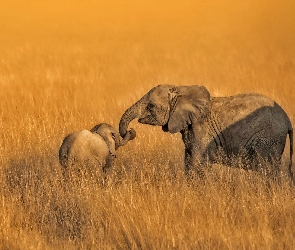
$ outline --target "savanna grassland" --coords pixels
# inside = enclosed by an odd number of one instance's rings
[[[103,186],[100,178],[84,176],[72,182],[64,182],[58,160],[58,149],[64,137],[73,131],[92,128],[95,124],[106,122],[118,127],[119,120],[125,110],[152,87],[162,83],[181,85],[205,85],[213,96],[225,96],[245,92],[259,92],[276,100],[285,110],[294,123],[295,75],[295,4],[293,0],[207,1],[184,0],[180,1],[111,1],[89,0],[33,1],[1,0],[0,7],[0,237],[0,249],[295,249],[295,191],[284,180],[284,169],[288,163],[289,147],[285,150],[280,180],[270,180],[261,174],[215,165],[206,172],[206,179],[202,181],[195,179],[188,181],[183,172],[183,146],[180,136],[162,132],[160,127],[153,127],[133,121],[131,125],[137,132],[137,138],[118,150],[115,166],[108,173],[106,182]]]

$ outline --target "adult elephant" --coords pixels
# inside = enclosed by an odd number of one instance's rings
[[[211,97],[207,89],[203,86],[184,86],[160,85],[153,88],[139,100],[125,111],[121,118],[119,126],[119,131],[122,137],[126,134],[129,124],[133,119],[138,118],[139,123],[162,126],[163,131],[173,133],[181,132],[185,148],[185,164],[186,170],[195,169],[201,176],[203,173],[203,168],[208,162],[213,163],[221,150],[226,155],[228,159],[235,158],[231,156],[244,155],[243,159],[253,160],[258,158],[262,158],[268,160],[280,161],[285,147],[287,134],[289,134],[290,144],[290,164],[288,170],[292,178],[293,132],[290,120],[282,108],[274,101],[260,94],[243,94],[227,97]],[[249,161],[245,161],[246,166],[255,168],[253,164],[249,165]]]

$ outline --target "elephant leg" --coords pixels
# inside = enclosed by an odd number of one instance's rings
[[[66,182],[69,180],[70,174],[69,176],[69,171],[68,167],[63,167],[62,169],[62,173],[63,181]]]
[[[196,174],[197,176],[198,177],[202,179],[204,178],[204,169],[205,165],[200,161],[200,156],[197,154],[193,154],[191,151],[191,150],[186,149],[185,152],[185,173],[187,176],[191,176],[191,174]]]
[[[255,141],[255,143],[252,148],[255,153],[255,163],[257,170],[263,171],[267,176],[278,177],[279,173],[280,173],[281,161],[282,156],[285,145],[285,138],[274,138],[270,139],[260,138]]]
[[[115,157],[112,155],[110,153],[106,159],[105,166],[103,168],[104,173],[106,170],[107,169],[111,167],[113,163]]]
[[[73,169],[75,165],[72,159],[70,159],[68,160],[63,162],[62,168],[61,169],[63,181],[66,182],[70,181],[72,170]]]
[[[186,149],[185,152],[185,173],[188,177],[190,173],[190,172],[192,169],[192,156],[190,151]]]

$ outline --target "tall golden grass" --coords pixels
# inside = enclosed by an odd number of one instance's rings
[[[117,127],[120,118],[125,109],[154,86],[164,82],[179,85],[205,85],[214,96],[225,96],[243,92],[258,92],[273,97],[285,110],[294,122],[295,74],[295,1],[251,0],[246,2],[233,0],[183,1],[115,1],[86,0],[82,1],[16,1],[1,0],[0,13],[0,186],[0,249],[295,249],[295,208],[294,189],[285,182],[269,180],[260,174],[216,165],[206,172],[206,179],[202,182],[195,180],[188,182],[183,172],[183,147],[180,136],[162,132],[160,128],[139,124],[134,120],[131,125],[137,130],[137,138],[118,150],[118,157],[113,168],[108,172],[106,185],[101,185],[100,180],[92,177],[79,179],[75,182],[64,182],[58,160],[58,149],[63,139],[68,133],[85,128],[89,129],[100,122],[107,122]],[[282,169],[289,161],[285,156]]]

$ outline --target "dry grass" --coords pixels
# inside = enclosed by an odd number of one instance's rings
[[[160,128],[139,124],[135,121],[131,124],[137,131],[137,138],[118,151],[118,158],[114,167],[108,174],[107,184],[102,186],[100,180],[92,177],[80,179],[71,183],[63,182],[56,154],[64,136],[72,131],[90,127],[101,122],[107,122],[116,126],[124,110],[152,87],[161,83],[170,83],[178,85],[204,84],[213,95],[230,95],[242,92],[259,92],[274,98],[286,111],[294,122],[295,42],[295,3],[291,0],[277,1],[251,0],[246,3],[231,0],[221,1],[167,1],[161,4],[154,1],[62,1],[16,1],[1,0],[0,13],[0,150],[0,186],[0,249],[261,249],[295,249],[295,207],[294,190],[282,181],[271,181],[256,173],[219,166],[208,169],[206,180],[202,182],[195,180],[188,182],[183,173],[183,146],[179,135],[164,134]]]

